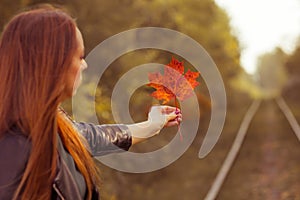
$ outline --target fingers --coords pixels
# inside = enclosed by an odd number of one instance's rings
[[[161,106],[162,112],[164,114],[170,114],[171,113],[179,110],[180,112],[179,108],[174,107],[170,106]]]
[[[179,125],[179,124],[180,123],[175,120],[168,122],[165,126],[167,127]]]
[[[165,126],[167,127],[171,126],[178,125],[182,122],[182,115],[181,114],[177,114],[176,118],[168,121]]]
[[[181,112],[177,114],[176,122],[177,120],[179,123],[182,122],[182,116]]]
[[[181,113],[180,109],[176,107],[164,105],[165,106],[154,105],[156,106],[152,106],[151,109],[153,108],[156,109],[160,109],[163,114],[169,114],[175,111],[176,111],[176,115],[177,113]]]

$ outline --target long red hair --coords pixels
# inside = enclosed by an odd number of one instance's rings
[[[64,97],[64,93],[65,77],[67,76],[71,61],[78,44],[76,40],[76,25],[73,19],[65,12],[59,9],[48,6],[49,7],[40,8],[23,12],[15,16],[5,27],[0,40],[0,72],[2,80],[0,86],[0,137],[12,126],[17,126],[28,138],[32,142],[31,151],[26,168],[17,191],[15,192],[14,199],[21,197],[21,199],[51,199],[52,182],[56,174],[57,156],[57,132],[61,137],[64,145],[72,156],[79,170],[84,175],[88,190],[87,196],[90,200],[93,186],[98,183],[98,176],[95,164],[91,156],[83,144],[76,130],[68,119],[64,117],[62,113],[57,110]]]

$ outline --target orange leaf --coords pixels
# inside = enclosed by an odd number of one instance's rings
[[[148,78],[150,83],[147,85],[156,89],[151,95],[155,98],[159,100],[163,100],[163,105],[169,101],[173,98],[177,98],[182,101],[189,97],[193,94],[193,89],[200,83],[196,80],[199,76],[199,72],[193,72],[189,70],[184,74],[184,69],[183,62],[180,62],[174,58],[172,58],[171,62],[165,66],[163,76],[160,72],[149,73]]]

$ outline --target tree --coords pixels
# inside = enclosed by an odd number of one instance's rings
[[[286,58],[286,54],[279,48],[278,48],[273,51],[273,52],[262,55],[259,59],[258,64],[258,68],[257,72],[259,76],[259,82],[265,96],[268,97],[273,97],[279,95],[286,82],[287,78],[287,74],[285,69],[284,66]]]
[[[286,86],[283,91],[283,95],[287,98],[293,101],[298,104],[298,103],[300,99],[300,95],[298,91],[300,90],[300,67],[299,69],[300,63],[300,46],[298,46],[293,53],[288,56],[285,65],[289,77]]]

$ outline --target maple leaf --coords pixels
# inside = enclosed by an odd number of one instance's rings
[[[162,74],[159,72],[149,73],[148,78],[150,83],[147,85],[156,89],[156,90],[150,95],[159,100],[163,100],[163,104],[169,102],[172,98],[176,99],[177,98],[182,101],[193,95],[193,89],[200,83],[196,80],[199,76],[200,72],[193,72],[189,70],[184,74],[184,69],[183,62],[181,62],[172,57],[171,62],[164,67],[164,73]]]

